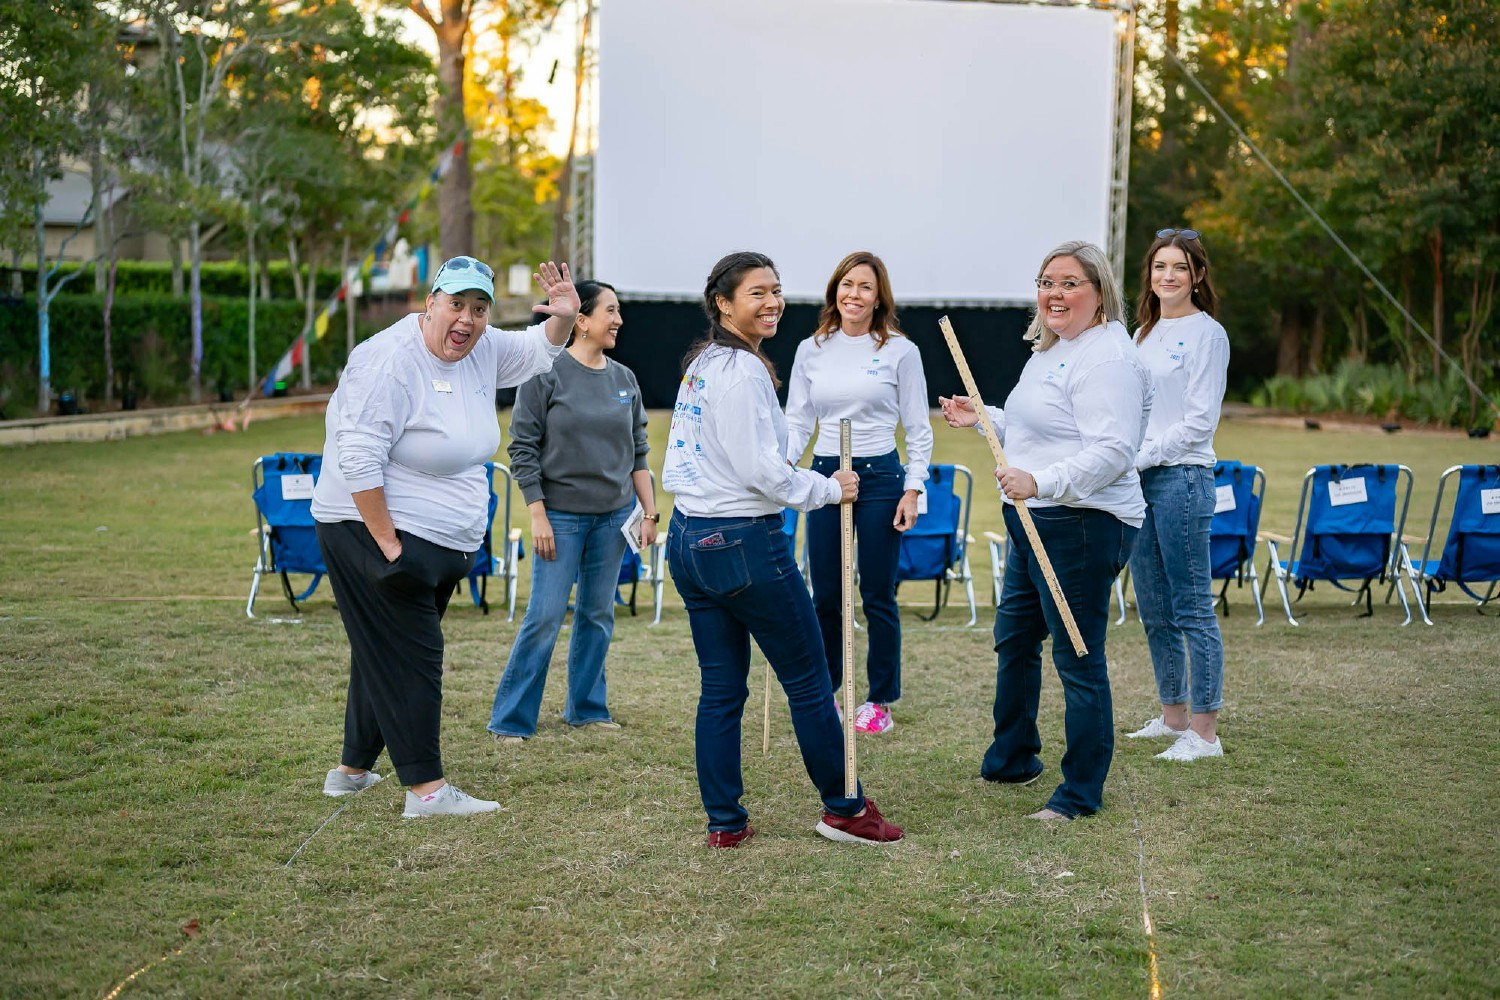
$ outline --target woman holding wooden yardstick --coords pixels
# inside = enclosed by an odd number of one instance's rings
[[[1098,811],[1114,747],[1113,713],[1105,653],[1111,587],[1129,557],[1146,509],[1134,460],[1144,435],[1152,395],[1150,380],[1123,324],[1124,299],[1103,250],[1087,242],[1066,242],[1049,252],[1037,277],[1037,312],[1026,335],[1034,352],[1002,409],[987,408],[1009,461],[995,473],[1004,495],[1008,543],[1004,583],[994,630],[998,661],[994,740],[982,760],[981,775],[995,783],[1029,785],[1043,774],[1037,725],[1042,642],[1050,633],[1054,663],[1064,690],[1066,749],[1061,761],[1062,780],[1044,808],[1027,817],[1040,820],[1069,820]],[[974,426],[980,418],[967,397],[939,398],[945,419],[954,427]],[[1069,635],[1043,568],[1047,561],[1075,621],[1080,644]],[[1015,508],[1024,502],[1046,555],[1036,552]]]
[[[854,729],[875,735],[895,728],[889,706],[901,696],[901,632],[895,584],[901,535],[916,522],[932,448],[926,383],[920,352],[896,324],[894,297],[884,263],[872,253],[861,251],[846,255],[830,277],[816,333],[798,345],[789,385],[786,413],[789,436],[787,459],[795,462],[816,433],[812,470],[827,475],[838,465],[839,419],[848,417],[853,423],[853,469],[859,473],[861,493],[854,505],[854,529],[858,538],[859,590],[868,628],[867,660],[868,694],[858,711]],[[810,580],[834,689],[842,685],[842,659],[836,653],[840,630],[840,518],[827,506],[807,516]],[[905,427],[908,464],[903,468],[895,445],[897,423]]]
[[[806,511],[856,499],[859,476],[842,470],[829,477],[792,467],[785,459],[787,430],[775,393],[777,377],[758,345],[776,333],[784,306],[779,277],[769,257],[741,251],[719,260],[707,279],[704,302],[710,330],[686,355],[663,469],[663,487],[675,496],[666,549],[672,575],[687,610],[701,675],[695,742],[700,795],[708,815],[708,845],[717,848],[734,848],[755,834],[742,804],[741,733],[753,636],[785,689],[803,762],[824,804],[817,832],[836,841],[876,844],[898,841],[902,835],[857,788],[847,794],[844,748],[814,607],[782,532],[782,507]]]

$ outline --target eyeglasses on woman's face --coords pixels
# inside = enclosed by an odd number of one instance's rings
[[[1049,291],[1059,287],[1064,293],[1069,293],[1094,283],[1085,279],[1066,279],[1059,281],[1043,277],[1034,278],[1037,289],[1044,291]]]
[[[449,271],[460,271],[472,268],[485,277],[493,280],[495,276],[494,271],[486,264],[476,259],[465,256],[459,256],[446,261],[440,268],[439,274]]]

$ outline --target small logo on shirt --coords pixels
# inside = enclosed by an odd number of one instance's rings
[[[630,403],[631,399],[627,390],[618,390],[618,395],[617,402],[621,405],[626,405]]]
[[[690,375],[685,375],[682,380],[682,384],[694,390],[701,392],[706,388],[706,380],[700,376],[695,377]]]

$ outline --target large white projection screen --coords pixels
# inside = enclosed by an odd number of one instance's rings
[[[601,6],[598,149],[595,188],[595,276],[637,295],[698,298],[712,263],[731,249],[757,249],[776,260],[789,298],[819,298],[838,259],[854,249],[870,249],[885,258],[901,302],[1034,302],[1033,278],[1045,250],[1067,239],[1087,239],[1107,248],[1117,51],[1113,11],[938,0],[609,0]]]

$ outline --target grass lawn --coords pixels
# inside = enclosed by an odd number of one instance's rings
[[[539,737],[518,748],[494,746],[482,727],[516,624],[456,600],[446,625],[445,752],[455,782],[507,806],[502,813],[456,821],[403,822],[394,780],[340,803],[319,794],[339,749],[348,649],[325,585],[298,626],[246,620],[242,605],[254,556],[248,470],[259,453],[321,448],[320,418],[256,423],[243,435],[187,435],[0,451],[0,762],[18,782],[1,807],[0,996],[386,996],[1149,997],[1155,977],[1166,996],[1493,996],[1500,972],[1499,620],[1451,600],[1434,608],[1435,626],[1398,627],[1400,608],[1378,604],[1371,620],[1320,587],[1288,628],[1276,605],[1257,629],[1246,591],[1231,591],[1223,760],[1170,766],[1122,738],[1098,817],[1054,828],[1021,820],[1048,797],[1062,747],[1061,692],[1049,666],[1042,697],[1045,781],[1032,789],[990,788],[977,778],[995,680],[987,608],[973,630],[953,605],[932,625],[915,618],[930,588],[905,593],[905,692],[893,734],[861,740],[861,778],[908,839],[891,849],[849,849],[814,835],[818,805],[794,747],[784,701],[773,698],[771,755],[760,755],[761,672],[752,674],[745,740],[746,803],[761,835],[740,851],[709,853],[691,758],[697,677],[685,615],[671,597],[661,626],[622,616],[610,658],[611,702],[621,733],[574,733],[560,722],[559,668],[547,693]],[[1271,481],[1263,528],[1290,532],[1301,474],[1315,461],[1401,461],[1417,473],[1411,533],[1424,532],[1438,473],[1452,463],[1500,461],[1500,445],[1450,434],[1304,430],[1258,420],[1228,420],[1219,433],[1219,454],[1264,465]],[[1109,635],[1118,729],[1134,728],[1156,712],[1143,632],[1133,619]],[[980,437],[938,427],[936,460],[963,462],[979,474],[971,533],[1000,526]],[[976,592],[989,604],[987,553],[975,547]],[[284,607],[273,584],[260,607],[272,615]],[[651,424],[659,449],[667,415]]]

